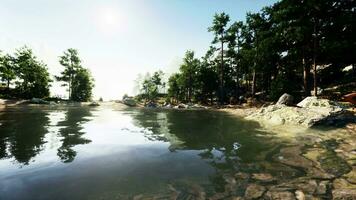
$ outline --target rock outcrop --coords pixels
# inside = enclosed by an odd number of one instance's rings
[[[267,122],[268,124],[277,125],[289,124],[290,125],[301,125],[307,127],[323,124],[324,125],[335,125],[349,121],[356,121],[356,117],[354,114],[350,113],[344,109],[341,105],[336,102],[331,101],[326,99],[319,99],[316,97],[308,97],[296,105],[298,107],[292,107],[280,104],[273,105],[261,108],[258,112],[252,114],[246,117],[247,119],[254,120],[262,122]]]
[[[290,106],[293,105],[294,98],[293,96],[286,93],[284,93],[279,99],[276,104],[279,105],[286,105]]]

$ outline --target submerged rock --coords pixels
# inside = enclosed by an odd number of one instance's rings
[[[265,173],[257,173],[259,174],[255,173],[257,174],[252,174],[252,179],[262,182],[272,182],[276,180],[271,174]]]
[[[356,199],[356,185],[354,184],[349,183],[349,182],[342,178],[337,178],[339,179],[335,179],[333,183],[333,188],[332,193],[333,199],[343,200],[346,199],[346,200],[350,199]]]
[[[298,190],[295,192],[296,199],[299,200],[305,200],[305,195],[302,191]]]
[[[245,199],[249,200],[252,199],[257,199],[261,197],[266,190],[267,189],[263,186],[255,184],[251,184],[246,188],[245,195]]]
[[[292,192],[286,191],[268,191],[266,194],[264,199],[273,200],[294,200],[296,199]]]

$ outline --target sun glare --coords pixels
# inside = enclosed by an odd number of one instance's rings
[[[104,8],[99,10],[96,15],[97,23],[100,29],[101,30],[108,33],[112,33],[117,32],[122,24],[121,22],[122,22],[121,18],[122,18],[119,13],[119,10],[112,8]]]

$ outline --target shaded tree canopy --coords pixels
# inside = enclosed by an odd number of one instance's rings
[[[218,13],[214,15],[212,25],[208,29],[214,36],[210,47],[204,56],[199,59],[194,57],[194,51],[187,51],[179,71],[170,77],[168,83],[169,87],[168,94],[174,101],[190,102],[192,100],[206,103],[217,100],[221,103],[230,103],[241,96],[261,98],[267,100],[275,100],[282,94],[286,92],[300,98],[311,95],[324,95],[319,90],[336,86],[343,87],[356,82],[355,68],[356,40],[354,36],[355,18],[355,7],[351,0],[316,0],[304,1],[282,0],[270,6],[264,7],[259,13],[247,13],[246,20],[233,22],[226,13]],[[346,88],[334,93],[340,95],[353,90]],[[346,68],[351,66],[351,70],[343,70]]]

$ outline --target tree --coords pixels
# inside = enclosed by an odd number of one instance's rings
[[[177,73],[175,73],[170,76],[168,80],[168,96],[172,98],[177,102],[180,100],[181,87],[179,81],[181,75]]]
[[[37,59],[33,54],[32,50],[25,46],[17,50],[15,54],[15,60],[14,60],[16,67],[16,72],[18,80],[16,84],[16,89],[19,93],[21,97],[26,98],[31,98],[35,97],[38,98],[49,97],[49,89],[51,80],[48,72],[47,67],[43,62],[37,60]]]
[[[151,76],[148,72],[146,75],[142,83],[141,90],[143,94],[141,94],[145,99],[151,101],[155,101],[158,96],[160,88],[161,90],[165,84],[162,80],[164,75],[164,74],[161,70],[154,72],[155,73]]]
[[[184,77],[183,83],[183,87],[187,89],[186,93],[185,98],[187,102],[191,102],[191,99],[196,89],[197,83],[196,84],[197,76],[198,72],[197,71],[200,64],[200,61],[196,58],[194,56],[194,51],[186,51],[185,56],[183,59],[183,63],[180,67],[180,72],[182,77]]]
[[[91,100],[92,94],[92,90],[94,86],[94,80],[89,70],[82,67],[80,58],[77,50],[71,48],[65,51],[63,56],[61,56],[59,61],[61,65],[65,67],[63,72],[61,72],[61,76],[56,76],[57,81],[61,81],[66,82],[63,86],[68,86],[68,94],[69,100],[80,101],[87,101]]]
[[[235,22],[228,28],[227,33],[228,48],[227,55],[230,59],[230,66],[234,74],[235,78],[235,93],[237,99],[239,95],[239,81],[241,70],[240,71],[241,65],[241,60],[240,47],[241,49],[242,38],[243,22],[239,21],[240,22]]]
[[[10,88],[11,81],[15,79],[16,78],[15,67],[14,59],[11,55],[7,54],[3,56],[1,54],[0,57],[0,80],[6,82],[7,86],[7,90],[11,89]]]
[[[72,94],[71,98],[72,100],[82,102],[91,100],[92,94],[92,90],[94,86],[94,81],[89,70],[87,69],[81,68],[77,70],[73,77],[72,84]]]
[[[65,51],[63,56],[61,56],[59,61],[61,65],[65,67],[63,72],[62,70],[61,75],[62,76],[56,76],[57,81],[60,81],[67,82],[61,86],[68,86],[68,97],[71,101],[72,100],[73,90],[73,81],[74,77],[77,72],[77,71],[81,70],[82,66],[81,65],[81,61],[78,54],[78,50],[74,49],[71,48],[66,51]]]
[[[216,14],[214,15],[213,24],[212,26],[208,28],[208,32],[213,32],[215,36],[211,44],[215,44],[219,43],[221,44],[220,53],[221,58],[220,62],[219,73],[219,100],[220,104],[223,104],[224,100],[224,82],[223,78],[224,70],[224,44],[226,41],[226,27],[229,21],[230,21],[230,17],[226,14],[223,12],[224,13]]]

